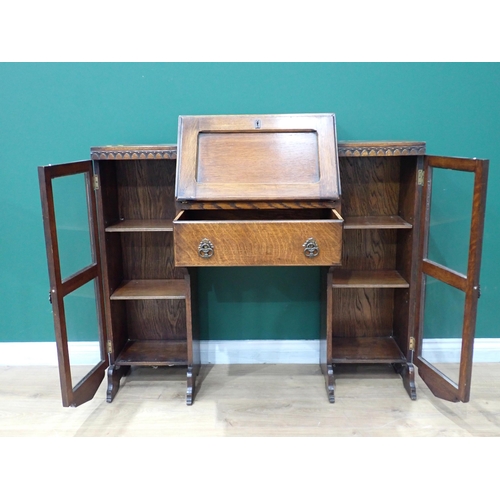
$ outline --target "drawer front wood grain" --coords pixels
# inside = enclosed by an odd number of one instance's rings
[[[175,265],[180,267],[207,266],[324,266],[340,264],[342,244],[342,220],[337,219],[319,220],[262,220],[256,221],[234,220],[184,221],[181,215],[174,222]],[[212,250],[200,255],[200,243],[207,239],[212,246]],[[304,246],[310,238],[314,240],[312,250]],[[316,253],[314,243],[318,245]]]

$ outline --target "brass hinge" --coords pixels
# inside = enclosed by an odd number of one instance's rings
[[[107,342],[107,353],[111,354],[113,351],[112,346],[112,342],[113,341],[109,340]]]
[[[99,188],[99,180],[97,175],[93,175],[93,188],[94,190],[98,190]]]
[[[417,183],[419,186],[423,186],[424,184],[424,171],[425,170],[421,169],[419,170],[418,171],[418,176]]]
[[[409,349],[413,351],[414,351],[416,346],[415,339],[414,337],[410,337]]]

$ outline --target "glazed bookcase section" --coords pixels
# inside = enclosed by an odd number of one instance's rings
[[[174,267],[173,242],[173,222],[176,212],[174,194],[176,161],[176,146],[159,146],[121,147],[92,148],[91,154],[99,180],[98,196],[102,217],[103,258],[105,279],[104,286],[108,310],[108,342],[115,367],[141,365],[163,365],[188,364],[188,333],[190,322],[187,318],[188,310],[187,303],[190,299],[190,283],[187,271]]]
[[[336,364],[347,363],[405,363],[409,352],[410,302],[411,286],[415,271],[415,244],[414,223],[416,219],[418,166],[425,151],[425,143],[352,143],[339,143],[340,174],[342,190],[342,214],[344,221],[342,266],[331,270],[330,288],[331,330],[331,362]]]

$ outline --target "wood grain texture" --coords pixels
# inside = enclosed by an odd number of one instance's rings
[[[400,182],[400,169],[401,159],[397,157],[351,158],[340,158],[340,174],[342,190],[342,208],[344,217],[359,216],[387,216],[398,215],[398,209]]]
[[[184,272],[174,266],[174,238],[172,232],[125,232],[120,234],[121,238],[121,253],[123,261],[122,266],[122,280],[162,279],[179,279],[184,277]]]
[[[395,340],[391,337],[333,337],[333,363],[388,363],[405,362],[406,358],[400,350]]]
[[[333,288],[332,299],[333,316],[332,327],[332,337],[382,337],[393,336],[393,311],[394,289],[390,288]]]
[[[340,211],[340,201],[338,200],[273,200],[268,201],[188,201],[190,202],[182,201],[177,203],[178,210],[183,210],[187,209],[192,210],[256,210],[287,209],[299,210],[302,209],[330,209],[334,208]]]
[[[354,229],[343,232],[343,246],[342,265],[345,269],[354,270],[377,270],[392,269],[396,268],[397,235],[396,231],[384,229]]]
[[[318,137],[314,132],[304,132],[232,133],[226,134],[201,132],[198,137],[198,148],[196,178],[198,183],[209,184],[214,183],[235,184],[262,184],[315,183],[319,181]]]
[[[111,300],[134,300],[141,299],[145,300],[158,299],[185,299],[187,295],[186,285],[185,280],[132,280],[123,282],[119,288],[110,296]]]
[[[342,268],[334,271],[332,283],[333,288],[408,288],[409,285],[396,270],[386,270],[366,271],[350,270]]]
[[[116,161],[116,173],[117,179],[119,220],[139,220],[162,219],[171,220],[175,217],[176,211],[174,194],[175,186],[175,170],[176,166],[174,161],[156,160],[142,161]]]
[[[232,201],[295,199],[300,200],[337,200],[340,194],[336,142],[335,118],[333,114],[303,114],[299,115],[245,115],[179,116],[179,142],[176,196],[179,200]]]
[[[136,366],[144,366],[187,365],[187,343],[184,341],[155,341],[147,340],[145,341],[134,341],[128,342],[120,354],[116,362],[117,366],[125,365]]]
[[[186,341],[187,328],[186,319],[186,308],[184,300],[172,300],[152,299],[150,300],[131,300],[123,301],[126,305],[126,331],[128,340],[179,340]]]
[[[210,266],[299,265],[304,266],[331,265],[341,263],[342,223],[338,220],[268,220],[256,221],[240,220],[185,221],[182,214],[174,222],[175,261],[177,266],[191,267],[195,266]],[[319,246],[319,255],[313,258],[306,257],[303,244],[310,238],[314,238]],[[214,246],[213,257],[203,259],[199,254],[199,244],[204,239],[209,239]],[[284,211],[283,216],[293,216]]]
[[[345,217],[344,229],[411,229],[412,225],[404,220],[400,216],[394,215],[390,215],[388,216],[369,216]]]

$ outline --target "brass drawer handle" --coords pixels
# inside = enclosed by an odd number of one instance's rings
[[[213,256],[214,252],[214,246],[210,240],[206,238],[202,239],[198,247],[198,252],[200,257],[205,258],[209,258]]]
[[[319,253],[319,247],[315,239],[309,237],[303,245],[304,249],[304,253],[306,257],[311,258],[317,257]]]

